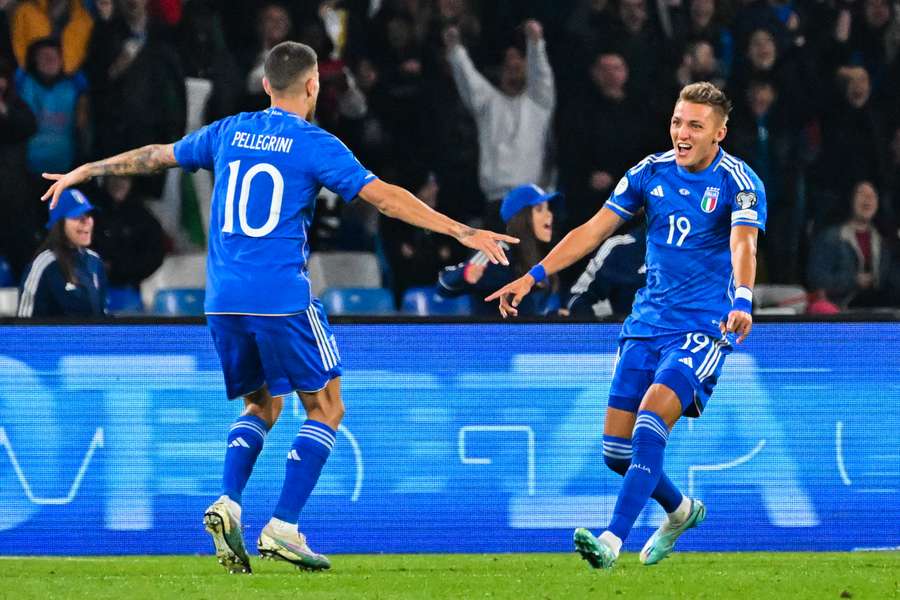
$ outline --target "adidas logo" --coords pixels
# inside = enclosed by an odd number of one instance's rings
[[[229,448],[234,447],[239,447],[250,448],[249,444],[241,437],[238,437],[230,443],[228,445]]]
[[[692,369],[694,368],[693,365],[692,358],[690,357],[686,357],[679,359],[679,362],[686,365],[687,366]]]
[[[300,457],[295,449],[293,449],[288,453],[287,458],[289,460],[301,461],[301,457]]]
[[[651,191],[651,195],[658,197],[663,197],[664,195],[663,188],[660,186],[662,185],[658,185]]]

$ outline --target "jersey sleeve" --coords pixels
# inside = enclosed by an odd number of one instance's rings
[[[314,168],[318,180],[326,187],[339,195],[348,202],[354,199],[359,193],[363,186],[376,179],[375,175],[361,164],[347,147],[336,137],[323,131],[317,136]]]
[[[644,196],[642,188],[643,175],[645,171],[643,161],[625,173],[604,205],[625,220],[630,220],[644,206]]]
[[[213,169],[215,156],[223,126],[226,120],[222,119],[196,130],[184,137],[174,145],[174,152],[176,160],[181,168],[193,172],[201,168],[209,170]]]
[[[745,164],[740,164],[735,171],[736,176],[733,180],[730,193],[731,211],[731,226],[754,226],[764,232],[767,218],[767,206],[765,188],[759,177]]]

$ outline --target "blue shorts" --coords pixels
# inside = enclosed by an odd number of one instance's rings
[[[341,362],[334,336],[320,302],[315,298],[307,311],[287,316],[220,315],[207,315],[207,322],[222,365],[228,398],[234,399],[258,390],[266,384],[272,396],[286,395],[295,391],[314,392],[323,389],[330,380],[341,375]]]
[[[725,358],[733,349],[727,339],[711,337],[705,333],[691,333],[668,334],[647,338],[624,338],[620,340],[617,362],[610,389],[609,402],[610,407],[636,413],[649,386],[654,383],[662,384],[674,390],[681,401],[683,415],[690,417],[699,417],[705,406],[721,373]]]

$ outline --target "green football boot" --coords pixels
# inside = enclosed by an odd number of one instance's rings
[[[661,561],[673,553],[676,540],[686,531],[702,523],[706,515],[706,507],[700,500],[692,499],[689,515],[684,521],[676,525],[671,525],[668,519],[656,530],[646,543],[640,553],[640,560],[645,566],[653,565]]]
[[[328,558],[311,550],[304,535],[296,530],[288,532],[280,531],[270,522],[262,531],[258,539],[257,546],[261,558],[288,562],[303,570],[312,571],[326,570],[331,568],[331,564]]]
[[[574,541],[575,549],[581,556],[592,568],[599,569],[611,569],[614,565],[617,559],[617,555],[613,549],[608,546],[601,540],[596,537],[588,530],[584,528],[577,528],[574,533]]]

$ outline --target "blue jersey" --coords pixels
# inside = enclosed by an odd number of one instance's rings
[[[676,164],[674,151],[649,156],[632,168],[619,182],[605,206],[626,220],[644,208],[648,225],[646,254],[647,284],[637,293],[631,314],[623,326],[622,337],[645,337],[680,332],[706,332],[719,337],[719,321],[730,311],[734,290],[730,245],[731,226],[742,225],[756,227],[764,231],[767,211],[764,186],[756,174],[743,162],[720,149],[712,164],[703,171],[692,173]]]
[[[211,314],[289,315],[307,310],[312,300],[306,263],[309,253],[307,233],[314,214],[316,197],[323,185],[350,202],[375,176],[361,165],[346,146],[332,135],[295,114],[274,108],[258,112],[243,113],[217,121],[188,135],[174,145],[175,157],[181,167],[192,171],[203,168],[215,171],[215,182],[211,204],[205,312]]]

